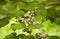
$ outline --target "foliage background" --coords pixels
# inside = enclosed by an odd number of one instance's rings
[[[60,39],[60,0],[0,0],[0,39]],[[27,13],[32,14],[34,15],[25,16]],[[32,18],[32,22],[31,20]]]

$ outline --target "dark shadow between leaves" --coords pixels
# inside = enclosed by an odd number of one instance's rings
[[[9,20],[8,20],[4,18],[5,19],[0,19],[0,28],[3,27],[9,23]]]
[[[19,39],[19,37],[15,34],[17,33],[11,33],[11,34],[5,37],[4,39]]]
[[[60,39],[58,36],[49,36],[49,38],[47,39]]]

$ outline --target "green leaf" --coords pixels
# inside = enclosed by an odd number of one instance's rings
[[[60,25],[60,18],[57,17],[57,19],[56,17],[54,23],[55,21],[55,23]]]
[[[42,23],[43,19],[43,17],[39,15],[35,16],[35,19],[40,23]]]
[[[46,0],[46,3],[50,3],[59,2],[60,0]]]
[[[31,3],[26,5],[22,8],[26,11],[31,10],[35,10],[35,6]]]
[[[53,36],[51,35],[56,36],[57,36],[57,32],[59,32],[58,29],[59,31],[58,25],[57,25],[53,23],[52,23],[48,20],[49,21],[45,21],[43,24],[44,27],[43,28],[49,36]]]
[[[48,15],[54,16],[56,12],[56,9],[53,7],[49,8],[47,10]]]
[[[48,39],[60,39],[58,36],[49,36]]]
[[[20,11],[21,8],[22,9],[25,5],[25,3],[23,2],[17,1],[19,2],[14,3],[17,9],[18,7]]]
[[[22,39],[34,39],[34,37],[32,36],[24,36],[24,38]]]
[[[17,24],[12,24],[11,27],[12,30],[18,29],[22,29],[25,28],[25,24],[23,23],[19,23]]]
[[[4,39],[5,37],[6,36],[12,33],[13,32],[10,27],[10,24],[9,24],[1,28],[0,29],[0,39]]]
[[[40,24],[32,24],[28,26],[28,28],[33,29],[37,29],[41,28],[42,25]]]
[[[19,11],[15,11],[14,15],[15,14],[17,16],[22,16],[26,13],[25,12],[21,10]]]
[[[1,8],[0,9],[0,15],[3,15],[7,13],[6,11]]]
[[[60,10],[57,10],[56,13],[57,17],[60,17]]]
[[[44,2],[48,0],[34,0],[40,2]]]
[[[13,11],[8,12],[14,16],[22,16],[26,13],[24,11],[20,10],[11,10]]]
[[[42,4],[37,6],[38,10],[35,10],[35,12],[36,16],[35,17],[38,22],[41,23],[46,20],[47,12],[45,8],[45,5]]]
[[[11,33],[11,34],[5,37],[5,39],[19,39],[19,37],[15,35],[17,34],[15,33]]]
[[[9,21],[5,19],[0,19],[0,28],[3,27],[9,23]]]

